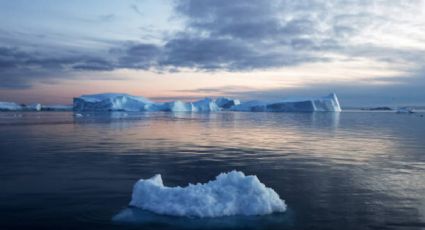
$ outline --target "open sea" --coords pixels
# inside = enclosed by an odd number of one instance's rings
[[[425,229],[425,113],[399,114],[391,112],[366,112],[352,111],[339,113],[255,113],[233,112],[203,113],[90,113],[76,116],[71,112],[0,112],[0,230],[19,229],[268,229],[404,229],[408,230]],[[161,174],[166,186],[185,186],[189,183],[206,182],[213,179],[221,172],[227,172],[236,169],[246,174],[255,175],[267,186],[273,188],[288,205],[287,212],[263,216],[212,218],[203,219],[183,217],[160,216],[146,211],[128,207],[134,183],[139,179]],[[134,221],[113,221],[114,216],[122,212],[132,212]]]

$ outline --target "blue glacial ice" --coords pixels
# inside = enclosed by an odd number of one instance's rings
[[[231,107],[230,110],[235,111],[258,112],[341,112],[341,109],[339,101],[335,93],[333,93],[325,97],[301,99],[283,100],[278,102],[270,103],[265,103],[257,101],[252,101],[244,103]]]
[[[74,98],[72,106],[60,105],[43,105],[38,103],[29,105],[19,104],[12,102],[0,102],[0,111],[68,111],[73,110],[79,112],[117,111],[126,111],[130,112],[151,111],[186,112],[206,112],[229,111],[264,112],[340,112],[341,108],[336,94],[331,94],[325,97],[317,98],[303,99],[281,100],[271,103],[256,101],[241,102],[241,100],[222,97],[214,98],[216,99],[208,98],[192,102],[186,102],[178,100],[167,102],[155,102],[140,96],[133,96],[128,94],[114,93],[105,93],[101,94],[85,95]]]
[[[126,94],[110,93],[103,93],[105,94],[83,95],[73,99],[73,106],[74,110],[79,111],[143,111],[147,110],[149,106],[153,104],[153,102],[143,97],[138,97]]]
[[[136,207],[162,215],[203,218],[208,217],[219,217],[241,215],[245,216],[260,215],[265,215],[277,212],[284,212],[286,209],[286,204],[273,189],[267,187],[255,176],[247,176],[243,173],[238,171],[233,171],[228,173],[222,173],[213,180],[203,184],[190,184],[185,187],[170,187],[164,186],[161,175],[157,175],[149,179],[141,179],[134,185],[130,207]]]
[[[222,108],[218,106],[215,100],[208,98],[194,102],[172,101],[173,102],[157,103],[153,102],[143,97],[138,97],[125,94],[108,93],[106,94],[85,95],[75,98],[73,102],[75,111],[161,111],[184,112],[207,112],[220,111]]]
[[[243,103],[236,99],[221,97],[215,99],[207,98],[192,102],[175,101],[167,102],[154,102],[143,97],[138,97],[125,94],[107,93],[105,94],[84,95],[73,99],[73,106],[75,111],[160,111],[183,112],[213,112],[226,110],[235,111],[264,112],[314,112],[318,111],[327,112],[340,112],[341,108],[337,97],[334,93],[322,98],[301,99],[295,100],[282,100],[274,103],[256,102],[245,102]]]

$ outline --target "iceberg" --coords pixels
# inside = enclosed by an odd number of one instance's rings
[[[230,110],[235,111],[263,112],[342,112],[339,101],[335,93],[333,93],[325,97],[309,99],[289,100],[284,100],[280,102],[268,103],[264,103],[257,101],[251,101],[246,103],[242,103],[238,105],[231,107]]]
[[[251,101],[243,103],[236,99],[221,97],[215,99],[207,98],[192,102],[175,101],[159,103],[149,100],[143,97],[139,97],[126,94],[110,93],[105,94],[83,95],[73,99],[73,107],[74,111],[160,111],[183,112],[214,112],[226,110],[231,111],[267,112],[315,112],[319,111],[324,112],[340,112],[341,108],[337,96],[333,93],[325,97],[319,98],[291,100],[283,100],[279,102],[267,103],[256,101]]]
[[[184,112],[212,112],[219,111],[239,103],[239,101],[237,100],[225,98],[219,98],[215,100],[210,98],[206,98],[198,101],[192,102],[175,101],[162,103],[157,103],[149,100],[143,97],[138,97],[126,94],[108,93],[103,94],[83,95],[73,99],[73,107],[74,111],[161,111]]]
[[[415,110],[413,108],[405,107],[400,107],[402,108],[398,108],[396,112],[396,113],[409,114],[415,113]]]
[[[42,105],[38,103],[36,104],[24,105],[26,104],[19,104],[12,102],[0,102],[0,111],[41,111],[42,107]]]
[[[132,96],[127,94],[109,93],[103,93],[105,94],[84,95],[73,99],[73,106],[74,110],[79,111],[145,111],[148,106],[154,103],[144,97],[140,97]]]
[[[251,175],[247,176],[242,172],[236,171],[232,171],[228,173],[222,173],[213,180],[203,184],[190,184],[185,187],[168,187],[164,186],[161,175],[156,175],[149,179],[140,179],[134,186],[130,206],[140,208],[157,214],[173,216],[198,217],[198,218],[230,216],[241,215],[245,216],[260,215],[265,215],[277,212],[284,212],[286,209],[286,204],[273,189],[267,187],[255,176]]]
[[[12,102],[0,102],[0,111],[16,111],[24,109],[22,107],[22,106],[16,103]]]

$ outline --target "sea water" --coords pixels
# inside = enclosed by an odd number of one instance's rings
[[[422,113],[410,114],[399,114],[387,112],[297,113],[256,113],[234,112],[202,113],[88,113],[76,115],[71,112],[1,112],[0,117],[0,229],[231,229],[424,229],[425,223],[425,119]],[[165,186],[173,187],[212,181],[219,173],[237,170],[256,177],[268,187],[274,190],[286,204],[286,211],[260,216],[235,216],[216,218],[178,217],[160,214],[129,206],[134,184],[140,179],[162,174]],[[131,217],[124,221],[115,221],[117,214]]]

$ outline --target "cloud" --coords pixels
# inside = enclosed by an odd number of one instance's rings
[[[185,67],[194,69],[211,71],[215,70],[242,71],[273,67],[279,67],[289,65],[293,65],[308,60],[312,61],[313,57],[303,57],[292,55],[286,55],[277,51],[273,51],[265,52],[257,47],[253,47],[246,43],[242,43],[234,39],[220,38],[192,38],[182,37],[168,41],[164,48],[164,56],[160,63],[161,66]]]
[[[115,66],[118,68],[141,69],[149,69],[157,66],[159,57],[160,57],[162,52],[162,48],[158,46],[153,44],[137,43],[129,43],[118,49],[111,50],[111,54],[118,57],[118,64]]]
[[[114,14],[102,14],[104,15],[99,15],[99,17],[97,18],[101,19],[99,20],[105,22],[109,22],[115,19],[116,15]]]
[[[141,11],[137,5],[133,4],[131,5],[130,6],[130,7],[133,11],[134,12],[140,16],[142,16],[143,18],[144,15],[142,11]]]
[[[81,54],[71,55],[66,56],[58,55],[49,56],[45,54],[36,52],[23,51],[15,47],[0,47],[0,79],[1,81],[0,88],[29,88],[33,82],[38,82],[57,78],[58,76],[67,77],[74,71],[110,71],[115,68],[114,64],[106,60],[99,57],[93,57]]]
[[[279,68],[314,62],[330,62],[336,59],[342,61],[357,58],[365,58],[376,61],[398,64],[407,62],[415,70],[421,67],[425,61],[424,46],[425,35],[423,31],[424,17],[420,17],[422,0],[405,1],[401,0],[388,1],[376,0],[268,0],[174,0],[175,18],[183,20],[184,26],[177,33],[164,35],[161,43],[151,44],[141,41],[119,41],[109,44],[104,53],[76,47],[70,52],[57,52],[40,46],[31,51],[25,49],[18,43],[0,48],[0,78],[4,83],[0,87],[27,87],[38,78],[47,78],[77,71],[110,71],[123,68],[173,72],[183,68],[188,68],[197,71],[250,71],[262,69]],[[116,18],[113,14],[98,17],[105,22]],[[139,15],[144,16],[136,4],[129,7]]]
[[[105,60],[96,58],[84,58],[81,60],[75,60],[75,64],[72,65],[72,69],[77,70],[97,71],[110,71],[114,70],[114,66],[109,62]]]
[[[218,70],[233,71],[249,71],[261,69],[276,68],[314,62],[325,62],[335,59],[347,59],[359,57],[386,62],[418,62],[424,59],[423,51],[425,47],[396,47],[388,42],[381,42],[386,36],[390,38],[391,29],[399,25],[405,25],[413,31],[417,28],[415,19],[406,16],[406,12],[412,13],[421,1],[414,1],[407,3],[403,1],[393,1],[388,4],[378,0],[372,1],[336,1],[302,0],[298,1],[288,0],[272,0],[268,1],[252,0],[236,0],[232,1],[220,0],[177,0],[175,6],[176,14],[185,20],[185,29],[166,39],[162,46],[157,46],[154,56],[149,52],[142,54],[128,56],[134,63],[138,58],[144,63],[149,63],[156,68],[191,68],[199,71],[214,71]],[[411,41],[403,41],[409,32],[405,32],[392,38],[403,43],[423,41],[425,36],[416,37]],[[395,18],[394,12],[402,12]]]

